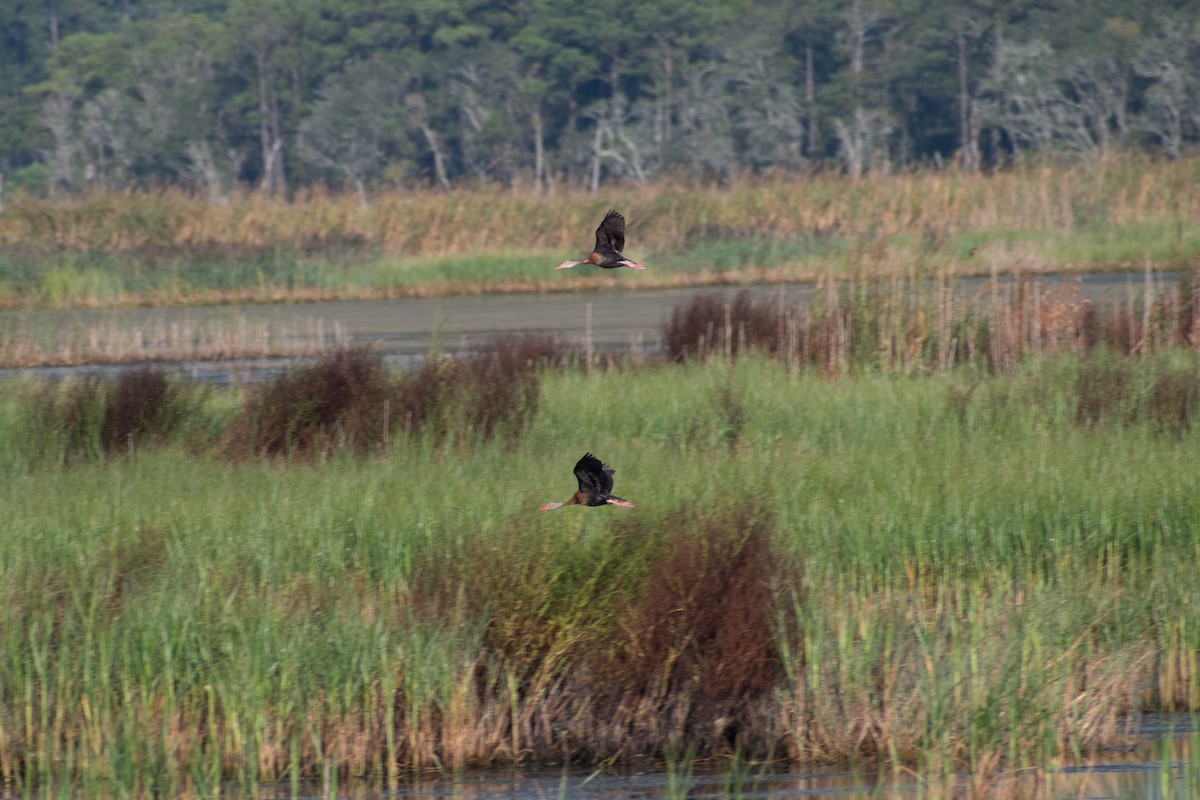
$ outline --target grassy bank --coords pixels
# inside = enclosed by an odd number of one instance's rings
[[[99,195],[76,201],[50,202],[18,198],[0,214],[0,306],[41,307],[264,302],[485,292],[570,290],[614,284],[642,287],[751,282],[879,273],[972,274],[1179,268],[1192,265],[1200,251],[1200,236],[1192,223],[1200,214],[1200,158],[1173,162],[1117,158],[1092,167],[1028,167],[988,176],[932,171],[855,180],[832,174],[739,181],[730,187],[682,185],[665,181],[594,196],[561,192],[542,195],[485,188],[472,191],[381,193],[363,209],[352,195],[307,194],[284,203],[243,195],[217,205],[170,192]],[[587,253],[597,221],[609,205],[621,208],[629,218],[629,253],[652,267],[644,273],[554,272],[559,260]]]
[[[1051,763],[1120,740],[1119,715],[1130,710],[1200,709],[1200,616],[1193,571],[1200,550],[1194,393],[1155,406],[1156,385],[1194,385],[1200,365],[1189,352],[1134,361],[1114,357],[1026,364],[1012,376],[857,377],[833,382],[762,359],[599,372],[545,371],[531,407],[463,437],[431,425],[365,426],[374,440],[361,447],[343,430],[322,448],[291,448],[265,461],[230,452],[227,432],[247,423],[240,396],[219,394],[163,403],[184,418],[130,452],[120,443],[62,462],[27,442],[47,429],[29,421],[33,386],[8,392],[0,416],[5,523],[0,532],[0,780],[11,789],[83,784],[93,792],[210,794],[220,781],[396,781],[407,771],[487,764],[587,762],[734,752],[795,762],[893,763],[982,775]],[[570,467],[588,449],[616,466],[616,490],[638,508],[534,510],[574,490]],[[474,372],[444,380],[446,401],[466,394]],[[301,380],[265,405],[317,393]],[[438,420],[467,420],[471,408],[451,404]]]

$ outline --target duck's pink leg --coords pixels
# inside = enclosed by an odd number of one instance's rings
[[[623,259],[617,263],[635,270],[641,270],[646,269],[646,265],[634,262],[627,259]]]
[[[609,504],[627,508],[635,508],[634,504],[630,503],[630,502],[613,498],[609,498],[606,502]]]

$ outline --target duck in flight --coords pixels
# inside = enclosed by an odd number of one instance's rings
[[[578,481],[579,490],[564,502],[549,502],[538,510],[551,510],[570,505],[580,505],[593,506],[614,505],[633,509],[633,504],[611,494],[614,470],[601,462],[598,458],[588,452],[574,466],[574,473]]]
[[[583,264],[591,264],[607,269],[626,267],[637,270],[645,269],[645,265],[628,260],[622,256],[625,240],[625,218],[615,210],[610,210],[596,230],[596,240],[594,250],[583,260],[567,260],[558,265],[555,269],[567,269]]]

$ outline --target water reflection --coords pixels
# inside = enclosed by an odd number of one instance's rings
[[[760,766],[739,766],[701,770],[671,769],[639,771],[603,770],[532,771],[526,770],[480,772],[453,778],[423,778],[390,792],[358,786],[335,794],[343,798],[413,800],[670,800],[681,798],[726,798],[742,800],[830,797],[848,800],[898,800],[902,798],[1076,798],[1080,800],[1167,800],[1171,798],[1200,798],[1200,737],[1194,719],[1181,715],[1148,715],[1147,726],[1132,731],[1126,744],[1112,752],[1112,757],[1084,765],[1012,770],[979,782],[964,774],[949,775],[944,779],[930,779],[906,769],[875,774],[834,770],[783,772]],[[290,796],[285,787],[272,787],[259,792],[261,798],[280,798]],[[332,795],[328,788],[310,787],[301,796],[321,799]],[[236,790],[227,796],[240,798]]]
[[[966,776],[952,776],[946,781],[925,781],[908,772],[875,776],[844,772],[766,773],[743,774],[717,773],[675,777],[668,773],[535,776],[524,775],[441,781],[412,785],[394,794],[376,795],[410,800],[444,798],[463,800],[541,800],[548,797],[575,800],[673,800],[683,798],[777,799],[815,797],[834,797],[849,800],[892,800],[900,798],[943,798],[973,796],[1004,798],[1040,797],[1088,800],[1162,800],[1200,796],[1196,764],[1185,754],[1176,753],[1179,757],[1157,762],[1094,765],[1053,770],[1019,770],[977,786]]]

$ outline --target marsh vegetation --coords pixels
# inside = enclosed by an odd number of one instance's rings
[[[0,545],[0,781],[14,791],[81,785],[116,793],[209,794],[221,781],[335,784],[353,778],[391,787],[412,770],[733,756],[797,763],[905,764],[935,775],[963,769],[984,783],[1003,771],[1070,760],[1120,740],[1127,712],[1200,709],[1200,610],[1195,591],[1200,360],[1184,333],[1057,349],[976,347],[977,358],[950,358],[927,342],[900,359],[875,346],[791,351],[751,332],[796,316],[750,303],[716,306],[709,325],[702,298],[666,323],[682,343],[677,362],[585,361],[550,339],[505,340],[462,360],[432,358],[411,372],[392,374],[370,352],[345,349],[256,389],[202,390],[143,368],[110,380],[9,384],[0,412],[5,523]],[[570,480],[569,467],[587,448],[606,455],[638,509],[534,510]],[[1094,327],[1127,333],[1125,309],[1111,309]],[[718,346],[690,348],[696,330]],[[723,341],[709,330],[746,331]]]
[[[1056,272],[1174,270],[1191,267],[1200,251],[1200,239],[1190,221],[1200,218],[1200,158],[1162,161],[1116,155],[1089,167],[1026,166],[990,175],[931,171],[867,176],[852,182],[836,173],[736,180],[730,187],[664,180],[640,186],[627,202],[562,190],[552,193],[482,187],[450,193],[428,190],[380,192],[363,208],[355,196],[306,191],[287,202],[247,194],[218,205],[177,191],[110,193],[57,202],[19,196],[0,216],[0,304],[11,308],[271,302],[511,291],[552,291],[618,285],[631,288],[905,275],[925,277]],[[555,273],[553,266],[591,241],[592,231],[610,204],[619,205],[628,218],[627,253],[650,266],[642,273],[596,275]]]

